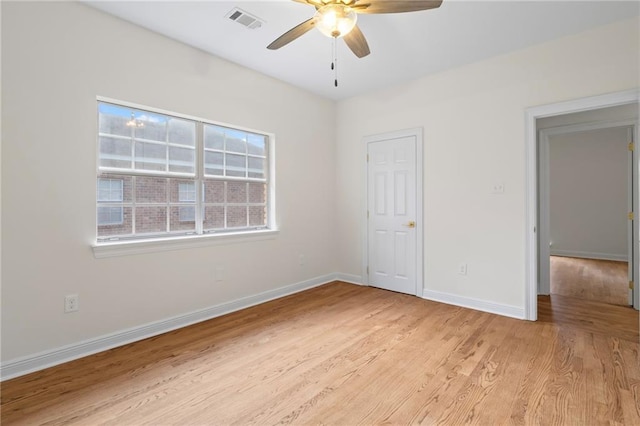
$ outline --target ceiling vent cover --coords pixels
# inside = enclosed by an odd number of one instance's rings
[[[256,29],[261,27],[264,23],[264,21],[257,17],[239,8],[235,7],[229,12],[225,16],[225,17],[242,25],[250,29]]]

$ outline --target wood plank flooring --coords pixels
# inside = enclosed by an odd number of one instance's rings
[[[571,424],[580,425],[611,424],[640,425],[640,351],[637,337],[628,339],[588,330],[565,323],[523,321],[437,303],[378,289],[336,282],[291,296],[2,383],[1,419],[3,425],[24,424],[71,425],[274,424],[320,424],[341,425],[364,424]],[[638,319],[636,311],[628,310],[629,316]]]
[[[628,299],[628,263],[626,262],[551,256],[550,260],[551,288],[551,293],[621,306],[629,306]]]

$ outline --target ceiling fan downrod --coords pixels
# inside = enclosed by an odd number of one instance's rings
[[[334,86],[338,88],[338,84],[337,63],[337,46],[336,48],[337,37],[333,37],[332,46],[332,59],[331,68],[334,72]]]

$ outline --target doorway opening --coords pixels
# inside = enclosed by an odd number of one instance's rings
[[[621,92],[531,108],[526,111],[526,156],[527,178],[526,256],[525,309],[526,319],[533,320],[538,319],[538,295],[551,293],[551,248],[560,249],[563,247],[553,247],[554,242],[550,239],[548,208],[548,190],[545,194],[545,169],[548,165],[545,149],[544,132],[539,126],[544,118],[547,128],[564,128],[556,134],[566,134],[605,128],[627,128],[631,142],[638,139],[638,104],[640,94],[638,90]],[[638,281],[638,249],[639,235],[638,228],[634,227],[637,217],[629,216],[627,232],[627,250],[624,254],[628,259],[630,281]],[[628,163],[629,188],[630,213],[638,212],[638,167],[637,158],[632,151]],[[632,291],[632,298],[627,302],[639,309],[638,291]],[[636,111],[630,116],[621,116],[621,111]],[[548,130],[546,137],[555,132]],[[607,259],[613,261],[623,259]]]
[[[544,118],[537,121],[539,158],[538,164],[539,192],[539,295],[557,295],[625,306],[633,305],[633,290],[629,284],[634,281],[634,248],[633,244],[634,222],[629,213],[634,211],[633,131],[638,115],[638,106],[632,104]]]

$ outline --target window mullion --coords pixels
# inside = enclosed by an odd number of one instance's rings
[[[196,173],[194,185],[195,191],[195,228],[196,234],[200,235],[203,234],[205,209],[204,206],[204,157],[204,126],[202,122],[196,122],[196,153],[195,157],[196,165]]]

